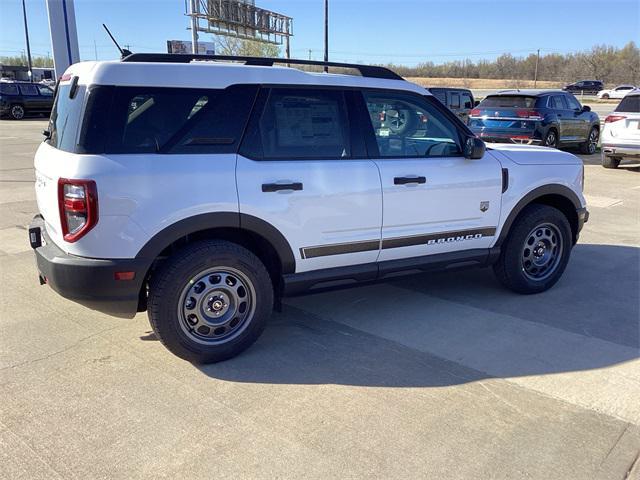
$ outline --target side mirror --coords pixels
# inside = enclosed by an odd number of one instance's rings
[[[584,105],[582,107],[582,112],[590,112],[591,110],[590,106]]]
[[[473,107],[477,107],[480,103],[480,101],[479,100],[475,100],[473,105],[475,106]]]
[[[464,154],[465,158],[470,159],[481,159],[484,155],[486,148],[485,144],[480,138],[474,137],[467,137],[464,147]]]

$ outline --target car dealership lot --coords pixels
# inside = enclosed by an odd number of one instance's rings
[[[346,477],[365,476],[413,478],[640,478],[640,417],[640,270],[640,165],[604,170],[597,155],[585,158],[586,194],[591,215],[563,278],[551,291],[535,296],[519,296],[500,288],[489,269],[401,278],[390,282],[286,300],[282,313],[275,313],[263,337],[247,353],[225,363],[198,368],[173,356],[155,340],[144,313],[129,321],[107,317],[62,299],[48,288],[39,286],[25,228],[37,210],[34,197],[32,158],[46,122],[36,119],[20,122],[0,121],[0,270],[4,284],[0,296],[0,478],[79,478]]]

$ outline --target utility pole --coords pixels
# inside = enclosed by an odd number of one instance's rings
[[[312,49],[308,49],[308,60],[311,60],[312,58]]]
[[[32,65],[32,61],[30,48],[29,35],[28,31],[26,11],[25,0],[22,0],[23,14],[24,24],[26,43],[27,54],[28,68],[28,72],[29,80],[31,83],[33,78]]]
[[[192,43],[192,54],[198,54],[198,34],[197,30],[198,26],[197,11],[197,0],[190,0],[191,23]]]
[[[540,56],[540,49],[538,49],[537,52],[536,62],[535,64],[534,83],[534,87],[535,89],[537,85],[538,67]]]
[[[324,61],[328,63],[328,0],[325,0],[324,3]],[[328,72],[328,67],[326,64],[323,71]]]
[[[97,47],[95,37],[94,39],[94,50],[95,58],[96,62],[98,60],[97,51]]]

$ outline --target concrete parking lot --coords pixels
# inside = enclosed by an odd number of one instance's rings
[[[261,340],[237,359],[210,366],[195,366],[172,355],[157,342],[143,313],[131,320],[114,319],[66,301],[39,283],[25,228],[37,210],[34,196],[32,159],[46,122],[36,119],[19,122],[0,122],[0,479],[258,478],[373,478],[500,479],[640,479],[640,165],[626,165],[615,171],[601,168],[598,155],[583,157],[586,167],[586,194],[591,215],[562,280],[550,292],[521,297],[500,287],[489,269],[405,277],[386,283],[288,299],[281,314],[275,312]]]

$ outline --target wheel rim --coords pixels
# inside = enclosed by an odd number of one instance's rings
[[[240,335],[250,323],[255,311],[256,295],[252,282],[241,271],[228,267],[214,267],[201,272],[192,278],[184,287],[181,293],[178,305],[179,322],[182,330],[191,340],[203,344],[220,344],[228,342]]]
[[[20,106],[13,106],[11,110],[12,116],[17,119],[19,119],[23,118],[24,114],[24,109]]]
[[[546,146],[553,147],[555,147],[556,143],[556,137],[555,132],[551,131],[547,134],[546,141]]]
[[[590,131],[588,142],[589,142],[588,147],[588,152],[591,154],[595,153],[597,147],[598,137],[598,132],[596,129],[592,129],[591,133]]]
[[[527,236],[522,249],[522,270],[527,278],[537,281],[544,280],[551,276],[556,270],[560,262],[563,251],[563,241],[557,226],[546,223],[539,225],[532,229]]]

